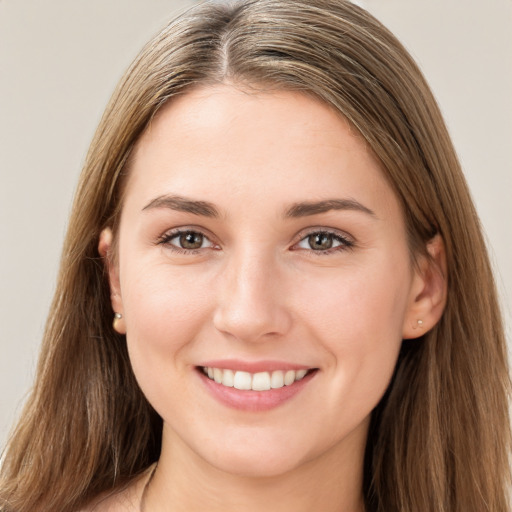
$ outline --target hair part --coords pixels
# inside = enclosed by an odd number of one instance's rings
[[[35,385],[6,452],[0,475],[0,508],[6,512],[74,511],[102,492],[118,489],[159,458],[162,422],[140,391],[131,369],[124,337],[113,331],[108,280],[97,248],[100,232],[106,225],[117,231],[132,151],[144,130],[163,105],[194,87],[229,82],[260,90],[291,90],[314,96],[334,108],[356,128],[379,160],[402,206],[412,254],[426,254],[426,243],[438,232],[443,238],[447,254],[448,294],[445,312],[437,326],[418,340],[404,341],[392,384],[373,413],[365,460],[365,497],[368,512],[401,511],[466,512],[470,510],[504,512],[508,509],[510,435],[508,400],[510,386],[504,333],[493,279],[479,221],[440,111],[417,65],[393,35],[368,13],[345,0],[256,0],[226,4],[212,2],[193,8],[170,24],[143,49],[115,91],[92,142],[80,180],[66,238],[56,292],[44,336]]]

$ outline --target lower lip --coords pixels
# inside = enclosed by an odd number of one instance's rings
[[[263,391],[241,390],[231,387],[224,386],[207,377],[200,369],[199,374],[207,389],[218,401],[227,406],[239,410],[257,412],[271,410],[281,405],[296,396],[311,380],[317,374],[316,370],[309,373],[302,379],[288,386],[284,386],[280,388]]]

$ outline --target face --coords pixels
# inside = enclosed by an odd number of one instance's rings
[[[116,265],[110,268],[113,308],[124,315],[119,330],[125,332],[133,369],[144,394],[164,420],[164,446],[171,444],[224,471],[250,475],[277,475],[331,455],[362,458],[370,413],[385,392],[393,372],[401,342],[414,318],[422,281],[412,267],[401,208],[378,163],[358,133],[341,116],[322,103],[304,95],[288,92],[251,94],[227,85],[197,89],[169,103],[156,117],[137,145],[130,171],[120,225]],[[103,244],[110,245],[108,229],[102,234]]]

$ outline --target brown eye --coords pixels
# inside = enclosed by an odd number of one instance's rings
[[[178,239],[180,247],[184,249],[192,250],[201,248],[203,245],[204,237],[201,233],[195,232],[189,231],[191,232],[186,232],[179,235]]]
[[[189,251],[193,254],[193,252],[205,249],[210,249],[214,248],[214,244],[210,241],[208,237],[199,231],[185,230],[174,230],[176,231],[163,235],[158,242],[177,252],[186,253]]]
[[[340,234],[334,233],[327,231],[316,231],[309,234],[302,239],[296,244],[295,248],[315,252],[318,254],[328,254],[351,248],[354,246],[354,242],[350,239]]]
[[[334,235],[327,233],[315,233],[308,236],[307,239],[309,245],[311,249],[316,250],[327,250],[333,248],[333,243]]]

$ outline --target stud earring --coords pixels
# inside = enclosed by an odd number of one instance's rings
[[[115,312],[114,314],[113,327],[116,331],[116,325],[121,318],[122,320],[122,315],[121,313]]]
[[[417,319],[417,325],[413,326],[413,329],[422,328],[423,328],[423,320],[419,319],[418,321]]]

